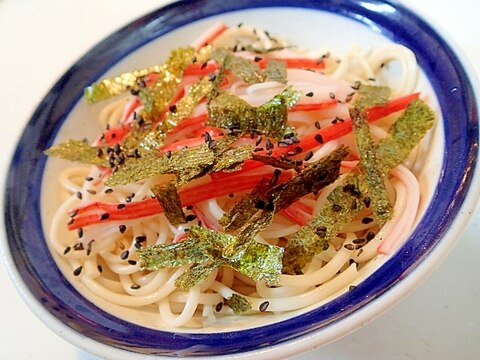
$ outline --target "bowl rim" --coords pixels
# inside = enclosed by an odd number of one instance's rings
[[[308,333],[302,337],[282,342],[274,348],[263,348],[252,352],[243,352],[247,356],[270,356],[274,354],[269,351],[274,349],[277,354],[287,355],[285,351],[291,351],[290,355],[297,352],[291,349],[294,342],[296,347],[303,343],[303,349],[328,342],[351,331],[360,326],[373,317],[377,316],[405,296],[424,278],[433,270],[452,248],[458,237],[458,230],[464,228],[469,216],[451,218],[452,229],[443,229],[444,233],[443,240],[436,244],[426,258],[407,275],[409,281],[399,281],[388,291],[366,305],[360,310],[354,311],[348,316],[337,321],[341,326],[335,331],[332,326],[327,326]],[[55,318],[33,295],[31,291],[23,281],[10,251],[8,240],[4,240],[2,244],[2,258],[7,266],[7,270],[24,299],[33,311],[43,322],[52,327],[54,331],[79,347],[102,356],[107,354],[112,355],[112,347],[108,346],[76,332]],[[288,1],[276,0],[265,1],[261,0],[248,0],[235,3],[237,7],[253,4],[257,6],[274,4],[283,6],[304,7],[313,6],[309,0],[292,3]],[[478,82],[470,66],[464,59],[457,59],[458,63],[469,76],[469,82],[472,87],[472,94],[477,110],[479,101],[478,94],[479,90]],[[463,189],[466,197],[462,203],[457,207],[461,214],[471,214],[476,205],[479,194],[468,191],[467,197],[467,189]],[[184,2],[170,4],[139,19],[126,26],[115,34],[120,34],[124,31],[140,21],[150,20],[159,14],[184,5]],[[420,17],[404,6],[392,1],[377,1],[371,0],[362,3],[379,4],[388,4],[403,12],[413,14],[419,19]],[[469,174],[469,185],[478,179],[479,168],[471,169]],[[21,151],[19,143],[10,168],[15,171],[17,166],[15,162]],[[8,217],[10,198],[6,195],[5,222],[12,221]],[[315,335],[321,332],[329,332],[329,336],[319,343]],[[121,356],[132,358],[132,352],[116,348]],[[58,89],[65,77],[61,78],[46,98]],[[187,2],[191,5],[205,4],[204,0]],[[103,43],[111,37],[109,37],[84,56],[89,55]],[[455,48],[451,41],[443,41],[450,48]],[[478,148],[478,125],[475,130],[476,142]],[[10,176],[7,183],[7,193],[12,180]],[[136,50],[131,48],[125,55]],[[75,65],[67,73],[74,71]],[[29,124],[36,118],[34,114]],[[430,21],[427,26],[433,28]],[[98,73],[103,73],[105,69],[101,69]],[[436,35],[443,40],[434,29]],[[137,43],[138,47],[145,43]],[[456,49],[456,54],[461,53]],[[41,104],[36,113],[41,109]],[[120,59],[114,59],[115,63]]]

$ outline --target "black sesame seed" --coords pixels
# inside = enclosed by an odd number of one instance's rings
[[[93,238],[92,240],[88,242],[87,246],[86,255],[89,256],[91,254],[93,242],[95,241]]]
[[[366,238],[367,241],[371,241],[375,236],[375,233],[370,231],[370,232],[367,233]]]
[[[255,145],[257,146],[261,143],[263,139],[261,135],[259,135],[256,140]]]
[[[97,265],[97,269],[99,272],[100,273],[104,272],[103,271],[103,269],[101,265]]]
[[[73,273],[74,276],[79,276],[82,270],[82,266],[80,266],[74,270]]]
[[[356,244],[362,244],[366,242],[366,239],[361,238],[357,238],[351,241],[353,242],[351,243]]]
[[[315,123],[315,126],[317,129],[321,129],[321,126],[319,122],[317,120]]]
[[[108,194],[112,193],[114,190],[112,188],[108,188],[103,191],[107,194]]]
[[[134,260],[128,260],[128,263],[133,266],[134,266],[138,263]]]
[[[331,93],[330,91],[329,96],[331,99],[335,99],[336,96],[335,95],[332,91]]]
[[[77,198],[81,200],[83,197],[83,196],[81,192],[77,192],[76,194]]]
[[[315,140],[316,141],[321,144],[325,143],[324,142],[323,138],[321,134],[316,134],[314,138]]]
[[[100,220],[107,220],[110,216],[110,214],[109,213],[105,213],[100,216]]]
[[[202,69],[203,69],[207,66],[207,62],[203,62],[205,63],[202,63],[201,68]]]
[[[117,205],[117,209],[120,210],[125,209],[126,205],[126,204],[121,203]]]
[[[357,90],[360,88],[361,84],[361,83],[360,81],[356,81],[353,86],[351,86],[352,89]]]
[[[177,109],[177,106],[174,104],[169,107],[169,111],[172,113],[175,113]]]
[[[313,151],[309,151],[305,154],[304,161],[306,161],[310,160],[313,156]]]
[[[135,237],[135,242],[138,243],[142,243],[146,241],[147,239],[148,238],[144,235],[140,235]]]
[[[141,286],[137,284],[132,284],[130,288],[133,290],[137,290],[141,288]]]
[[[229,199],[230,198],[234,198],[232,197],[236,196],[232,193],[228,194]]]
[[[122,260],[126,260],[127,259],[129,255],[129,251],[127,250],[123,251],[120,255],[120,257]]]
[[[356,286],[354,285],[350,285],[349,288],[350,291],[352,291],[356,289]]]
[[[267,301],[262,302],[259,306],[259,311],[261,312],[265,312],[267,309],[269,305],[269,302]]]
[[[123,232],[124,234],[127,228],[126,225],[122,225],[124,224],[120,225],[119,226],[119,232],[123,234]]]
[[[354,250],[355,248],[353,244],[347,244],[343,246],[345,247],[344,248],[348,250]]]
[[[204,137],[205,143],[210,143],[212,140],[211,135],[207,132],[205,132]]]
[[[216,77],[217,76],[213,73],[211,73],[207,76],[209,77],[209,81],[211,81],[211,82],[215,81]]]
[[[218,312],[220,312],[222,310],[223,306],[223,302],[219,302],[215,307],[215,311]]]
[[[169,149],[165,154],[165,155],[169,160],[171,157],[172,153]]]
[[[258,62],[262,60],[262,58],[258,56],[255,56],[254,61],[254,62]]]
[[[275,185],[278,181],[279,177],[281,174],[281,170],[277,169],[275,169],[272,177],[270,180],[270,184],[273,185]]]
[[[90,182],[91,181],[95,180],[92,178],[94,177],[89,176],[84,178],[86,179],[85,180]]]
[[[268,150],[270,150],[274,148],[274,146],[270,139],[267,139],[265,144],[265,148]]]
[[[360,221],[364,224],[368,224],[374,221],[374,219],[369,217],[365,217]]]
[[[193,205],[187,205],[186,208],[188,210],[192,210],[193,209]]]
[[[190,214],[188,215],[187,215],[185,219],[186,219],[187,222],[189,222],[194,220],[198,217],[194,214]]]
[[[369,208],[371,204],[371,201],[370,197],[365,197],[363,201],[367,209],[368,208]]]
[[[309,92],[304,95],[308,97],[313,97],[314,95],[314,93],[313,92]]]
[[[76,243],[73,247],[73,248],[75,251],[79,251],[84,250],[84,247],[82,242],[80,242]]]
[[[77,234],[79,238],[82,238],[83,236],[83,228],[78,228],[77,230]]]
[[[65,255],[70,252],[71,248],[69,245],[68,247],[66,247],[63,253]]]

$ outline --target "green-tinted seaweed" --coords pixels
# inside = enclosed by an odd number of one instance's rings
[[[168,155],[165,154],[157,156],[152,154],[144,155],[137,159],[130,161],[113,173],[106,181],[106,186],[124,185],[142,180],[161,174],[173,174],[177,176],[177,184],[184,184],[203,174],[206,168],[213,165],[215,158],[213,152],[209,149],[207,143],[190,148],[186,148],[178,151],[172,152]]]
[[[267,135],[277,139],[281,139],[288,134],[294,134],[295,130],[288,124],[287,119],[288,108],[294,105],[300,97],[300,93],[289,88],[280,93],[266,103],[258,107],[253,107],[242,99],[228,92],[222,92],[208,104],[209,121],[211,125],[221,128],[232,130],[238,130],[242,132],[253,131]]]
[[[180,199],[175,183],[171,182],[164,185],[159,185],[155,186],[151,189],[160,204],[164,210],[165,215],[170,223],[175,226],[182,224],[187,222],[182,208]]]
[[[366,113],[354,106],[350,111],[350,116],[352,120],[356,142],[360,157],[362,168],[365,173],[365,177],[371,200],[375,218],[382,224],[386,222],[393,214],[393,208],[390,202],[385,184],[387,174],[382,172],[380,166],[380,162],[378,158],[376,148],[372,139],[366,117]]]
[[[87,102],[94,103],[108,98],[112,96],[116,96],[130,90],[137,91],[143,91],[145,87],[140,84],[141,80],[146,76],[150,74],[159,74],[156,83],[147,91],[143,92],[143,98],[146,102],[144,105],[148,108],[147,112],[152,111],[156,105],[155,102],[159,105],[168,101],[174,94],[170,94],[171,90],[171,84],[174,84],[175,88],[182,75],[184,68],[194,59],[194,50],[191,48],[177,49],[172,51],[168,59],[164,64],[152,66],[148,68],[125,73],[115,77],[104,79],[97,83],[92,84],[84,90],[84,96]]]
[[[57,145],[51,147],[45,151],[46,155],[57,157],[66,160],[88,164],[109,167],[109,162],[104,149],[89,145],[86,141],[78,140],[68,140]]]
[[[214,270],[215,270],[220,266],[220,262],[205,262],[207,263],[197,264],[199,263],[194,264],[188,269],[181,274],[175,281],[175,286],[181,290],[186,291],[190,290],[193,287],[200,284],[206,280]]]
[[[186,239],[178,243],[152,246],[138,251],[143,270],[157,270],[164,267],[176,267],[191,264],[195,266],[178,282],[184,290],[196,285],[207,277],[209,273],[219,266],[225,266],[233,269],[257,281],[264,280],[271,284],[278,284],[282,261],[283,248],[275,246],[258,243],[253,239],[238,247],[231,253],[226,252],[230,244],[236,242],[236,236],[214,231],[193,224]]]
[[[360,110],[364,110],[370,107],[376,106],[385,105],[389,99],[391,93],[391,89],[385,86],[381,86],[361,85],[357,92],[358,97],[355,101],[354,106]]]
[[[328,247],[329,243],[345,225],[354,219],[370,202],[367,183],[363,171],[356,169],[328,196],[327,203],[316,216],[289,239],[283,258],[283,272],[289,274],[298,274],[313,258],[317,254]],[[380,141],[376,149],[382,173],[387,173],[404,160],[433,125],[435,117],[434,113],[422,100],[414,100],[392,126],[390,136]]]
[[[178,101],[174,108],[166,112],[164,120],[160,122],[156,128],[143,135],[137,142],[138,148],[141,150],[151,151],[160,148],[163,144],[166,133],[173,128],[183,119],[189,116],[200,101],[209,95],[212,90],[213,84],[207,78],[203,78],[198,82],[192,85],[189,89],[188,93]]]
[[[267,66],[264,71],[265,76],[269,79],[273,81],[277,81],[285,84],[287,81],[287,69],[285,63],[280,61],[279,61],[272,60],[268,62]]]
[[[235,293],[233,293],[231,297],[227,299],[226,300],[226,304],[232,309],[235,314],[241,314],[251,309],[252,308],[252,304],[244,297]]]

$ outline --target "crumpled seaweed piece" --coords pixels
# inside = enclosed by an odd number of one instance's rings
[[[222,226],[228,231],[237,229],[241,227],[259,211],[258,205],[259,201],[265,204],[267,193],[272,186],[269,180],[265,179],[261,179],[253,189],[250,194],[244,195],[239,201],[235,203],[233,208],[227,213],[225,213],[219,221]]]
[[[363,111],[369,107],[385,105],[389,99],[391,92],[391,88],[384,86],[380,86],[366,85],[362,84],[357,92],[357,98],[355,101],[354,107]]]
[[[265,217],[271,221],[274,213],[284,209],[300,198],[308,194],[317,192],[324,187],[335,181],[339,175],[341,162],[348,153],[347,147],[341,147],[315,162],[309,163],[304,170],[290,180],[281,184],[275,185],[270,182],[262,181],[252,190],[251,194],[245,196],[235,205],[231,211],[223,216],[220,222],[228,230],[234,230],[246,225],[247,227],[240,231],[240,233],[246,232],[249,239],[252,233],[264,230],[269,224],[268,220],[264,224],[261,218]],[[262,210],[261,214],[253,220],[250,219],[259,211],[257,210]]]
[[[161,206],[164,210],[165,215],[170,223],[175,226],[186,223],[187,222],[182,207],[179,195],[176,186],[174,182],[170,182],[164,185],[159,185],[155,186],[151,189],[158,201]]]
[[[249,158],[253,147],[248,145],[235,148],[230,147],[238,138],[238,136],[225,136],[220,139],[210,141],[210,142],[192,147],[170,152],[160,155],[153,152],[148,152],[143,154],[138,158],[131,159],[115,171],[106,181],[107,186],[124,185],[162,174],[174,174],[177,178],[177,185],[183,185],[190,181],[205,175],[213,171],[231,170],[243,163],[245,159]]]
[[[242,99],[228,92],[222,92],[208,103],[209,123],[216,127],[232,130],[237,130],[242,132],[253,131],[278,139],[283,139],[286,134],[295,134],[295,130],[287,123],[287,116],[288,108],[292,106],[297,102],[301,95],[299,92],[288,88],[264,104],[258,107],[253,107]]]
[[[196,263],[182,273],[175,281],[175,285],[179,290],[187,291],[206,280],[214,270],[215,270],[219,267],[221,263],[217,262],[207,262],[200,264]]]
[[[273,81],[277,81],[284,84],[287,82],[287,69],[285,63],[280,61],[270,60],[272,61],[269,61],[264,71],[265,76],[269,79]]]
[[[344,180],[341,185],[336,187],[329,195],[326,203],[319,213],[312,218],[307,225],[298,230],[289,240],[285,249],[285,255],[283,259],[283,273],[288,274],[302,274],[301,270],[305,266],[312,260],[315,255],[328,248],[329,241],[335,238],[340,230],[357,216],[361,210],[365,209],[366,188],[365,177],[352,171]]]
[[[266,165],[269,165],[273,167],[282,169],[286,170],[295,168],[296,166],[295,161],[289,158],[282,159],[272,156],[267,156],[253,153],[252,155],[252,159],[256,161],[258,161]]]
[[[209,149],[207,143],[190,148],[186,148],[178,151],[172,152],[168,155],[164,154],[158,156],[151,154],[144,155],[137,159],[133,159],[121,167],[106,180],[106,186],[124,185],[152,177],[161,174],[173,174],[177,176],[177,184],[180,185],[188,182],[202,174],[206,168],[214,164],[215,158],[213,152]]]
[[[241,314],[251,309],[252,308],[252,304],[244,297],[233,292],[232,296],[227,299],[226,300],[226,304],[232,309],[235,314]]]
[[[149,151],[160,148],[163,144],[166,133],[173,128],[183,119],[189,116],[201,100],[208,96],[212,90],[213,84],[208,78],[204,78],[191,86],[187,94],[179,100],[175,106],[175,110],[172,109],[166,112],[164,120],[159,123],[157,127],[141,137],[138,142],[139,149]]]
[[[57,145],[51,147],[45,151],[46,155],[57,157],[66,160],[83,163],[95,165],[108,167],[109,165],[108,157],[106,155],[106,151],[104,151],[100,148],[89,145],[86,141],[80,140],[68,140]]]
[[[366,180],[363,172],[355,168],[345,179],[328,197],[326,204],[314,218],[290,238],[287,244],[283,258],[283,272],[287,274],[299,274],[302,270],[313,258],[317,254],[327,248],[329,243],[343,227],[355,218],[370,202]],[[388,137],[380,141],[376,148],[382,172],[388,173],[405,159],[433,125],[435,117],[434,113],[422,100],[414,100],[392,126]]]
[[[233,171],[237,170],[238,166],[242,164],[246,160],[251,158],[254,148],[250,145],[243,145],[228,149],[222,152],[216,157],[215,162],[212,169],[213,172],[226,171]]]
[[[176,86],[182,75],[184,68],[194,59],[194,52],[193,48],[179,48],[172,51],[167,61],[163,64],[153,66],[143,69],[125,73],[115,77],[104,79],[84,89],[84,93],[85,99],[90,103],[94,103],[106,99],[110,97],[119,95],[129,90],[140,91],[144,89],[139,83],[144,77],[150,74],[158,74],[158,79],[152,91],[145,91],[142,95],[149,112],[154,108],[154,100],[159,103],[166,102],[170,99],[173,94],[169,95],[169,91],[160,90],[160,87],[172,84]]]
[[[433,125],[435,121],[435,114],[431,108],[421,100],[416,99],[412,101],[398,120],[393,124],[389,130],[389,136],[379,141],[376,147],[376,151],[379,159],[381,159],[380,164],[382,172],[387,173],[405,159]]]
[[[390,202],[385,184],[387,174],[382,172],[380,162],[377,155],[376,148],[370,134],[367,116],[365,109],[368,107],[376,106],[385,104],[388,100],[390,92],[389,87],[361,86],[359,92],[359,97],[355,102],[350,111],[356,142],[360,157],[362,167],[365,172],[365,177],[371,199],[374,215],[381,225],[393,216],[393,207]]]
[[[281,272],[283,248],[259,243],[252,239],[241,246],[235,248],[232,253],[226,254],[225,251],[232,242],[236,241],[234,235],[209,230],[194,224],[190,229],[186,239],[178,243],[156,245],[146,248],[137,250],[144,270],[157,270],[164,267],[176,267],[188,264],[194,265],[190,271],[186,271],[177,284],[184,290],[196,285],[205,279],[211,271],[220,266],[225,266],[233,269],[257,281],[264,280],[271,285],[277,285],[279,281],[279,276]]]
[[[223,69],[229,71],[240,79],[249,84],[261,83],[268,79],[285,83],[287,82],[287,72],[285,63],[273,60],[269,61],[265,70],[261,69],[258,63],[251,60],[239,56],[235,56],[231,49],[223,48],[213,50],[212,57],[217,63],[221,64]]]

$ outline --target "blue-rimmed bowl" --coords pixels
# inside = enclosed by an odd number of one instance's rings
[[[7,264],[23,296],[39,317],[55,331],[76,345],[100,356],[117,359],[140,358],[145,354],[164,355],[237,357],[241,356],[282,358],[334,340],[348,333],[389,308],[414,288],[451,249],[477,201],[478,194],[472,189],[472,184],[478,176],[476,167],[478,142],[478,96],[474,92],[468,70],[447,42],[428,24],[414,13],[393,1],[349,1],[343,0],[305,1],[241,0],[233,3],[218,1],[186,1],[169,5],[130,24],[100,43],[75,64],[54,86],[41,103],[32,117],[17,147],[8,176],[5,197],[5,219],[7,239],[2,245]],[[423,72],[423,85],[437,106],[439,120],[434,141],[436,152],[430,160],[432,174],[423,216],[404,246],[353,291],[327,303],[264,324],[257,322],[225,325],[225,329],[207,332],[156,330],[138,325],[107,312],[85,299],[60,271],[46,244],[44,233],[53,194],[46,194],[52,172],[42,151],[59,139],[89,135],[89,130],[78,120],[89,111],[81,100],[83,88],[103,76],[156,63],[165,57],[169,49],[190,43],[200,31],[219,19],[224,19],[230,24],[243,22],[262,27],[309,48],[334,48],[342,52],[353,42],[365,47],[391,41],[403,44],[414,51]]]

